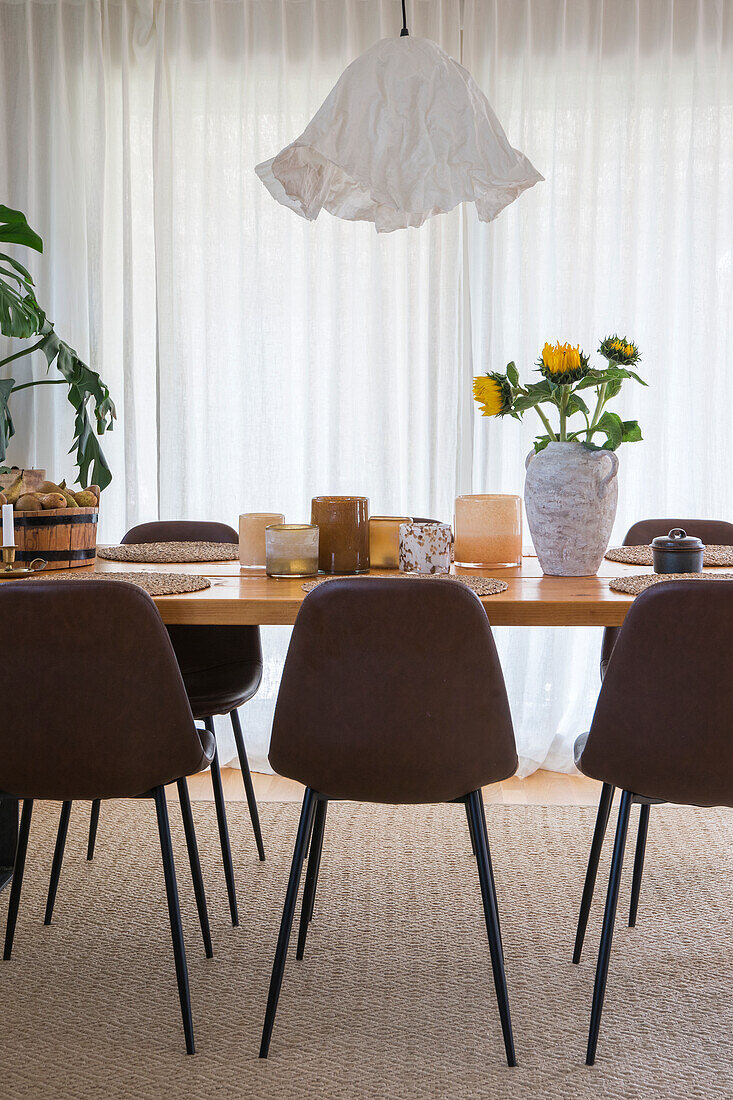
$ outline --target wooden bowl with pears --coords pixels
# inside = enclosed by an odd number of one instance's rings
[[[15,560],[18,566],[28,566],[33,559],[44,558],[48,570],[79,567],[92,564],[96,556],[96,541],[99,510],[100,489],[95,484],[84,490],[71,491],[63,480],[60,485],[46,480],[32,487],[24,485],[24,474],[22,470],[15,480],[0,493],[0,504],[9,503],[13,505],[16,549]]]

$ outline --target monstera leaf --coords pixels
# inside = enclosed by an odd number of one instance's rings
[[[33,279],[27,269],[10,255],[0,251],[0,331],[5,336],[26,339],[38,333],[46,319],[35,298]],[[24,245],[42,253],[42,239],[28,225],[25,216],[19,211],[0,205],[0,242]]]
[[[7,337],[23,340],[40,337],[37,342],[14,353],[0,362],[0,368],[36,351],[43,351],[49,369],[54,365],[68,386],[68,398],[75,411],[74,437],[70,453],[75,449],[80,484],[96,483],[103,489],[111,482],[111,473],[98,441],[99,436],[112,429],[116,413],[107,387],[96,372],[90,369],[70,346],[60,339],[36,300],[33,280],[28,270],[13,257],[0,250],[0,333]],[[0,242],[23,246],[43,252],[42,240],[31,228],[21,212],[0,204]],[[11,394],[15,391],[57,380],[36,379],[19,385],[14,378],[0,379],[0,462],[4,459],[8,442],[15,432],[8,405]]]
[[[11,378],[9,379],[0,379],[0,462],[4,461],[8,442],[14,433],[14,428],[11,416],[8,407],[8,400],[11,392],[15,384],[15,380]]]
[[[43,339],[39,348],[45,355],[49,369],[53,364],[69,385],[68,398],[76,413],[74,427],[74,438],[70,454],[76,447],[76,463],[79,468],[79,480],[82,485],[98,484],[102,490],[111,482],[111,474],[97,437],[113,427],[116,411],[107,387],[98,374],[92,370],[80,359],[75,350],[59,338],[50,323],[46,321],[42,330]],[[90,415],[90,407],[95,419],[96,433]]]

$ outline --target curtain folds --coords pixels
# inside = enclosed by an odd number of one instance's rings
[[[0,201],[23,209],[45,240],[44,255],[31,260],[40,298],[62,334],[106,379],[118,404],[119,424],[103,442],[115,477],[104,497],[101,538],[113,542],[134,522],[156,518],[219,518],[235,524],[239,511],[279,509],[290,519],[308,518],[310,496],[326,491],[367,493],[374,512],[450,517],[456,492],[522,491],[524,460],[536,426],[476,419],[470,398],[471,374],[515,361],[527,373],[546,339],[573,339],[592,352],[602,336],[618,328],[640,343],[648,388],[625,391],[621,411],[640,420],[646,442],[622,449],[618,538],[636,517],[673,512],[726,517],[733,513],[726,372],[733,296],[733,15],[722,0],[464,0],[416,0],[409,6],[411,33],[430,37],[467,67],[489,98],[512,144],[524,151],[547,179],[485,226],[470,211],[456,210],[413,230],[378,237],[371,226],[322,217],[311,226],[273,202],[253,170],[301,132],[347,64],[381,37],[400,33],[400,0],[0,0]],[[497,630],[514,712],[523,773],[542,765],[571,770],[573,737],[587,726],[597,688],[598,630]],[[71,410],[54,386],[16,400],[13,460],[46,466],[55,477],[70,476]],[[262,689],[243,714],[252,765],[265,767],[270,718],[288,631],[265,629],[266,668]]]

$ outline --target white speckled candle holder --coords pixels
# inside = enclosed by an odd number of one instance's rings
[[[400,524],[399,567],[400,571],[430,574],[450,572],[452,528],[449,524],[434,522],[414,522]]]

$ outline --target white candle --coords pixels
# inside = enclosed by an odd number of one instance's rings
[[[2,505],[3,547],[15,547],[15,542],[13,512],[13,504]]]

